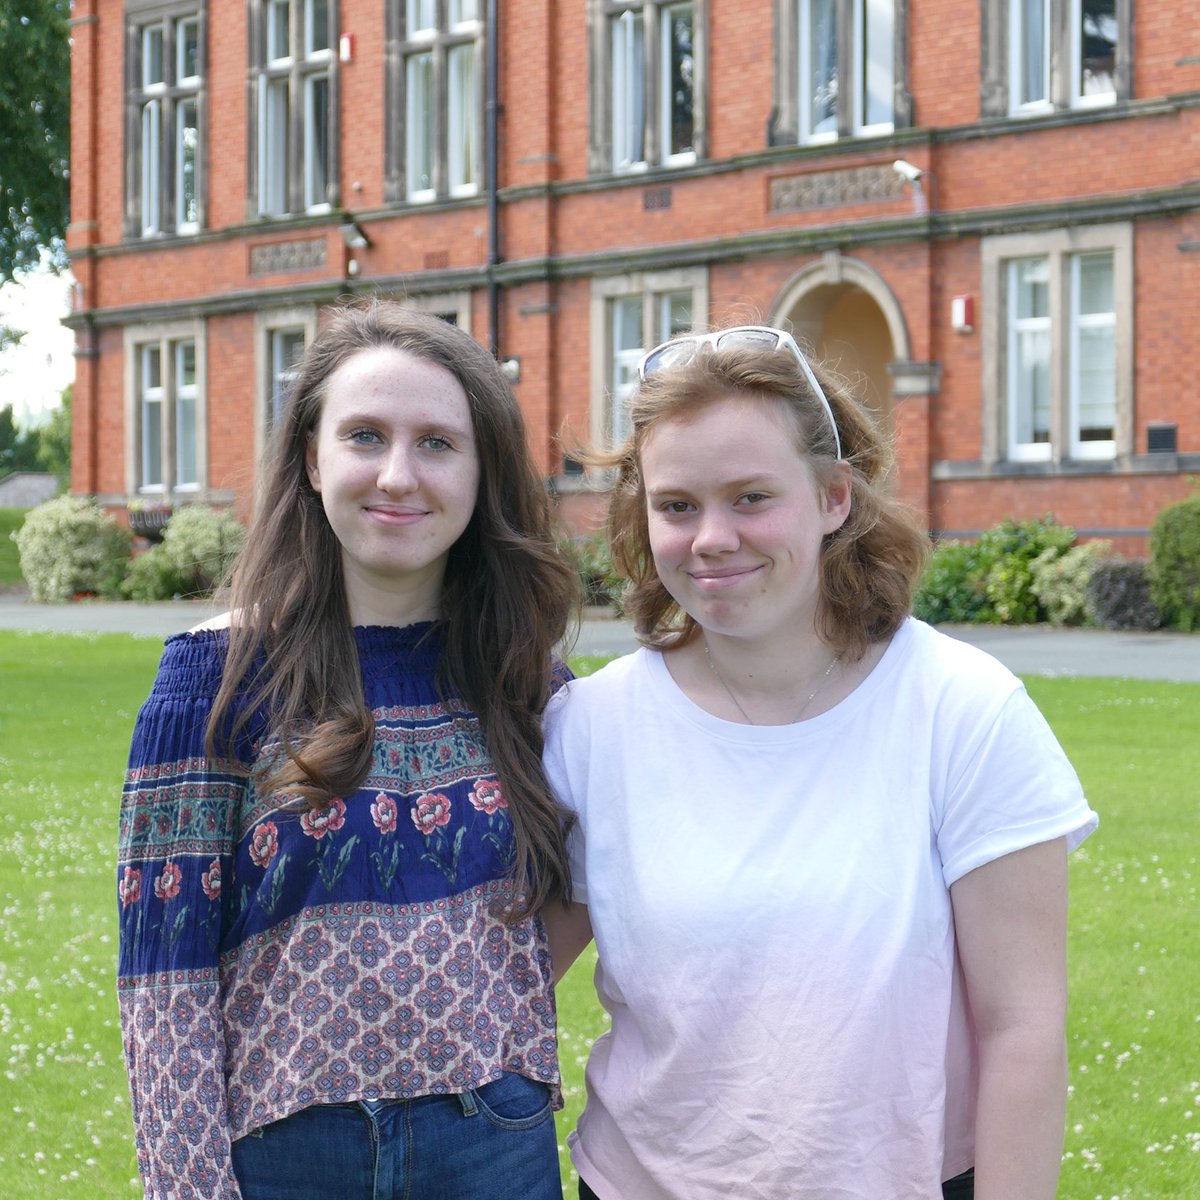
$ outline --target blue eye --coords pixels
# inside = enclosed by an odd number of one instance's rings
[[[379,433],[373,429],[366,427],[352,429],[346,436],[347,440],[361,444],[371,444],[379,440]]]
[[[446,439],[437,435],[429,435],[421,440],[420,444],[436,452],[451,450],[455,447]]]

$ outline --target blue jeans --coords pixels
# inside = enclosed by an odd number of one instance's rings
[[[387,1100],[312,1106],[239,1139],[232,1146],[233,1169],[246,1200],[562,1200],[555,1126],[546,1085],[508,1072],[498,1080],[460,1095],[427,1096],[407,1101]]]

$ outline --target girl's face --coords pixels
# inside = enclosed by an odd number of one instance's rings
[[[376,347],[355,353],[328,378],[319,422],[310,436],[306,458],[307,474],[341,547],[347,597],[353,623],[403,623],[437,617],[447,554],[469,524],[477,499],[480,467],[468,400],[458,380],[445,368],[393,347]]]
[[[822,539],[842,525],[850,509],[850,477],[845,465],[837,467],[831,486],[819,488],[807,458],[797,449],[796,432],[781,401],[770,398],[732,397],[711,401],[693,413],[663,421],[649,432],[642,445],[641,468],[646,494],[650,546],[659,577],[676,602],[708,632],[734,637],[759,638],[814,630],[819,598],[819,568]]]

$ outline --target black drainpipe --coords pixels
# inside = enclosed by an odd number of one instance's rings
[[[500,245],[497,166],[498,90],[498,33],[497,0],[486,0],[487,92],[485,110],[485,167],[487,192],[488,238],[486,270],[488,293],[489,346],[494,356],[499,356],[499,287],[496,277],[496,269],[500,260],[499,249]]]

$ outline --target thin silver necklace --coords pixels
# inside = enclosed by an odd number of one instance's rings
[[[707,663],[714,676],[721,685],[746,723],[754,727],[760,724],[751,718],[734,692],[717,667],[712,657],[706,637],[702,635],[702,642]],[[841,659],[841,652],[837,652],[833,657],[800,709],[788,724],[798,723],[807,711]]]

